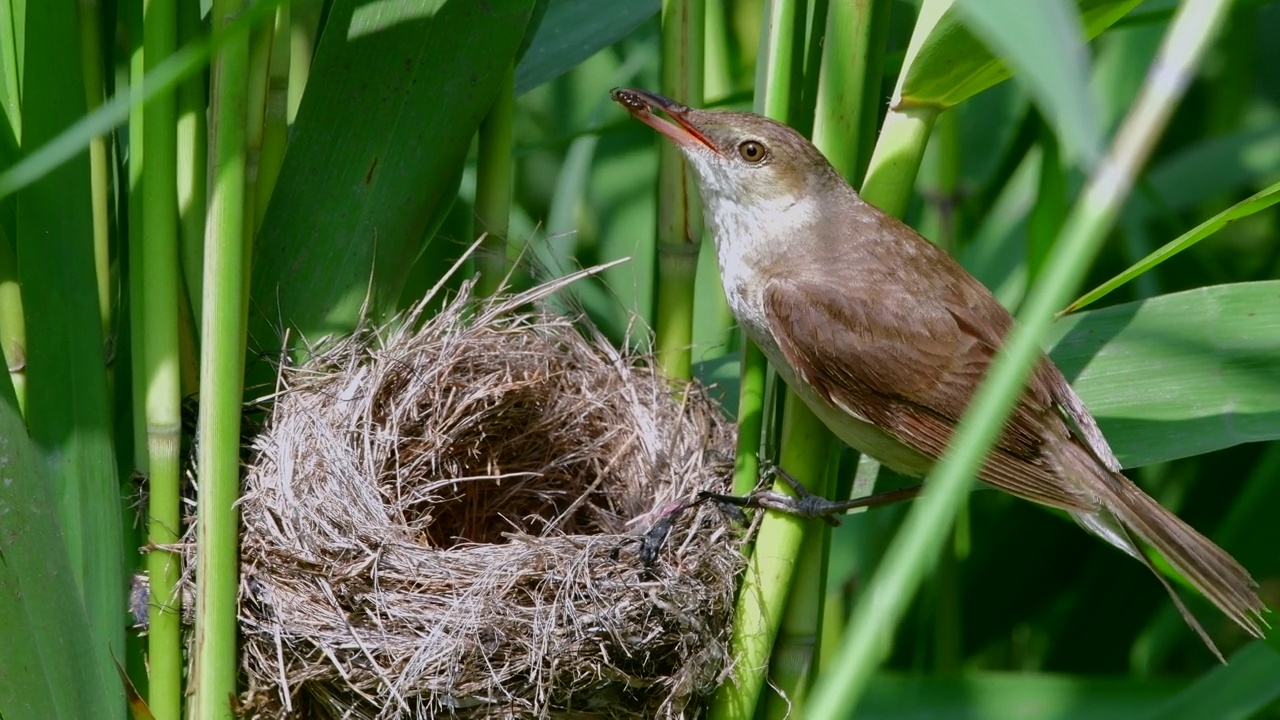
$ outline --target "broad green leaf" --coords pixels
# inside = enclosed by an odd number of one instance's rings
[[[1215,667],[1185,689],[1155,709],[1141,716],[1150,720],[1198,720],[1211,717],[1217,720],[1235,720],[1255,717],[1280,696],[1280,653],[1263,642],[1254,642],[1233,656],[1227,665]]]
[[[1113,450],[1126,467],[1149,465],[1251,442],[1280,439],[1280,323],[1280,280],[1209,287],[1072,315],[1057,322],[1050,353],[1097,419]],[[723,358],[695,365],[695,374],[702,382],[716,384],[713,394],[728,404],[736,397],[737,358]]]
[[[1203,453],[1244,443],[1280,438],[1280,326],[1280,280],[1208,287],[1065,317],[1054,328],[1058,340],[1051,354],[1093,413],[1116,454],[1126,467],[1140,466]]]
[[[27,422],[32,442],[44,456],[53,490],[57,517],[62,530],[74,580],[88,616],[93,663],[110,673],[110,653],[122,651],[124,644],[124,570],[120,528],[122,501],[112,439],[113,429],[107,390],[107,353],[102,332],[95,275],[88,155],[84,151],[16,194],[16,245],[27,332]],[[68,1],[30,3],[27,9],[27,52],[22,112],[24,149],[40,147],[86,112],[81,76],[75,3]],[[96,709],[93,717],[122,717],[125,710],[123,694],[117,685],[110,704]]]
[[[1079,17],[1069,0],[956,0],[955,7],[970,29],[996,52],[1027,86],[1045,118],[1055,129],[1069,158],[1090,167],[1101,156],[1102,132],[1096,107],[1087,84],[1090,76],[1089,58]]]
[[[912,62],[905,70],[907,74],[902,85],[902,104],[933,105],[948,108],[1010,77],[1010,68],[995,56],[965,25],[959,8],[952,6],[942,16]],[[1076,7],[1087,38],[1095,37],[1122,17],[1142,0],[1078,0]]]
[[[1280,181],[1204,222],[1153,252],[1127,269],[1086,294],[1071,304],[1064,312],[1072,312],[1095,302],[1117,288],[1217,232],[1232,222],[1259,212],[1280,201]]]
[[[957,677],[879,675],[873,680],[864,699],[859,703],[857,716],[860,720],[912,718],[938,720],[1020,720],[1026,718],[1041,720],[1074,720],[1081,717],[1096,720],[1128,720],[1143,714],[1167,701],[1181,685],[1175,682],[1080,678],[1070,676],[1029,673],[979,673]]]
[[[29,439],[11,396],[0,402],[0,562],[0,625],[5,639],[0,674],[0,715],[8,720],[111,717],[123,714],[119,684],[109,672],[113,652],[123,655],[123,645],[111,648],[94,640],[59,525],[50,479],[40,452]]]
[[[370,5],[352,0],[335,1],[316,54],[280,177],[259,233],[251,291],[250,348],[272,349],[280,329],[292,328],[311,339],[352,329],[367,298],[373,316],[393,308],[425,239],[449,210],[472,138],[520,44],[535,0],[492,0],[488,2],[405,0]],[[442,260],[458,250],[429,248]]]
[[[550,0],[546,13],[534,36],[531,44],[516,68],[515,91],[518,96],[560,76],[587,58],[625,36],[646,20],[657,14],[661,7],[661,0],[631,0],[621,3],[600,2],[596,0]]]

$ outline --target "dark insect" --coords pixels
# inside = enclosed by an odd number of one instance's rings
[[[625,106],[631,112],[636,113],[649,112],[649,104],[643,97],[633,91],[620,88],[616,88],[611,91],[611,98],[615,101]]]

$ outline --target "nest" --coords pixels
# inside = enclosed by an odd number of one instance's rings
[[[710,504],[682,512],[654,562],[642,560],[640,536],[674,506],[704,490],[726,489],[733,432],[701,389],[693,385],[679,393],[639,359],[624,357],[599,338],[588,338],[568,319],[529,308],[573,278],[493,302],[472,301],[465,290],[430,320],[416,310],[383,330],[365,329],[315,352],[304,364],[282,368],[273,412],[253,446],[242,500],[241,623],[246,716],[353,718],[428,717],[692,717],[729,672],[728,635],[736,582],[742,567],[739,532]]]

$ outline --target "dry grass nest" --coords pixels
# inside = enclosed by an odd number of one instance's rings
[[[739,572],[741,531],[709,504],[682,513],[653,564],[642,562],[638,538],[676,503],[727,486],[733,431],[699,387],[678,393],[642,361],[623,355],[563,317],[532,308],[574,277],[517,296],[474,302],[465,291],[428,320],[416,310],[384,329],[367,329],[316,351],[306,363],[282,369],[272,414],[253,446],[240,507],[243,520],[241,615],[245,715],[274,717],[692,717],[729,672],[729,621]]]

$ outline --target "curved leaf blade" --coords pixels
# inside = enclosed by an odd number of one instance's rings
[[[1263,642],[1254,642],[1235,654],[1228,664],[1213,668],[1185,689],[1145,716],[1151,720],[1190,720],[1209,717],[1219,718],[1223,720],[1255,717],[1280,696],[1280,653]]]
[[[1280,201],[1280,181],[1260,192],[1223,211],[1146,256],[1131,266],[1075,301],[1064,310],[1064,314],[1078,310],[1098,300],[1129,281],[1146,272],[1168,259],[1216,233],[1232,222],[1257,213]]]
[[[902,83],[901,102],[905,104],[930,105],[948,108],[1010,77],[1010,68],[994,55],[964,24],[960,10],[954,6],[945,11],[911,63],[904,70],[907,74]],[[1076,4],[1086,38],[1094,38],[1139,4],[1142,0],[1079,0]]]
[[[642,23],[657,14],[661,7],[661,0],[630,0],[624,3],[609,3],[596,0],[551,0],[528,49],[517,66],[515,76],[515,91],[518,96],[558,77],[597,52],[624,37]]]
[[[425,240],[451,205],[470,143],[518,49],[535,2],[531,0],[489,0],[483,4],[458,0],[391,0],[377,4],[377,14],[357,0],[336,1],[320,42],[278,182],[259,233],[251,289],[250,347],[273,348],[281,322],[309,339],[351,330],[366,303],[373,317],[393,309]]]
[[[1280,280],[1208,287],[1073,315],[1060,321],[1054,331],[1061,338],[1050,353],[1093,413],[1116,454],[1127,468],[1200,454],[1244,443],[1280,438],[1280,318]]]
[[[1066,375],[1098,421],[1112,448],[1126,467],[1143,466],[1214,451],[1244,443],[1280,439],[1280,341],[1280,280],[1209,287],[1072,315],[1056,323],[1050,355]],[[703,383],[716,385],[713,392],[725,405],[736,396],[737,357],[727,357],[695,364],[695,374]]]
[[[1086,167],[1092,166],[1101,155],[1103,133],[1097,109],[1089,90],[1090,62],[1079,17],[1069,0],[1041,0],[1029,3],[1024,0],[957,0],[955,7],[971,29],[1013,69],[1015,75],[1023,79],[1048,122],[1054,126],[1070,158],[1079,161]]]
[[[116,706],[123,712],[119,689],[112,689],[103,670],[110,662],[105,645],[96,642],[75,579],[50,490],[51,482],[39,452],[28,437],[11,395],[0,403],[0,523],[0,627],[4,628],[4,658],[0,681],[0,716],[7,718],[62,718],[107,717]]]

